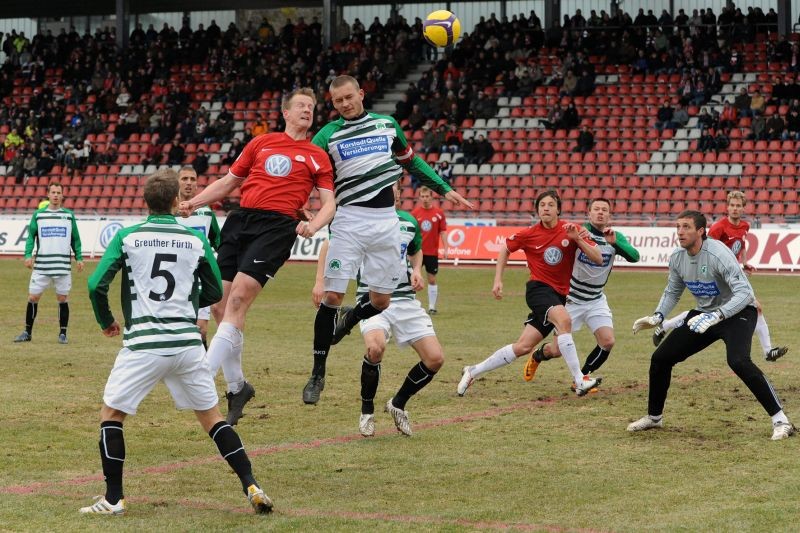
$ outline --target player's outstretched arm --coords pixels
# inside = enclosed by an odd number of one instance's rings
[[[88,292],[96,319],[102,330],[108,330],[115,322],[109,303],[108,295],[109,287],[116,274],[124,265],[121,235],[125,230],[120,230],[111,241],[93,274],[88,278]]]
[[[181,216],[186,217],[190,216],[197,208],[217,202],[227,197],[242,182],[240,178],[229,172],[224,177],[218,180],[207,187],[199,194],[189,200],[180,202],[178,208],[178,212]]]

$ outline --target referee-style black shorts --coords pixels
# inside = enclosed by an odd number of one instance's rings
[[[221,241],[217,259],[223,280],[232,281],[236,274],[240,272],[250,275],[263,286],[289,258],[297,236],[296,231],[298,220],[276,212],[254,209],[239,208],[230,213],[221,231]]]
[[[555,326],[547,320],[547,316],[548,312],[552,307],[566,304],[566,297],[559,294],[550,286],[544,283],[537,281],[529,280],[526,285],[526,302],[531,311],[527,319],[524,323],[532,326],[542,333],[543,337],[547,337],[553,330]]]
[[[423,255],[423,265],[425,269],[428,274],[437,275],[439,268],[439,263],[437,255]]]

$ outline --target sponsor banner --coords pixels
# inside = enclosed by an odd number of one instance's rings
[[[751,230],[747,237],[747,249],[748,263],[761,269],[788,271],[800,271],[800,228],[780,228]],[[447,258],[455,260],[473,262],[495,261],[506,238],[523,228],[522,226],[486,227],[473,227],[449,225],[447,235]],[[675,248],[679,247],[675,230],[668,227],[616,227],[640,253],[640,262],[631,265],[621,257],[617,256],[615,264],[619,266],[650,267],[667,267],[670,255]],[[518,251],[510,256],[510,260],[524,262],[525,258],[522,252]]]
[[[759,269],[800,272],[800,227],[751,230],[747,237],[747,250],[748,262]],[[490,263],[495,261],[508,236],[525,226],[479,226],[455,225],[450,223],[447,232],[447,259],[470,263]],[[618,255],[615,265],[623,266],[667,268],[670,254],[678,245],[675,229],[667,227],[624,227],[618,226],[614,228],[623,233],[633,246],[639,250],[641,258],[637,264],[630,264]],[[101,256],[117,231],[123,227],[143,221],[141,217],[129,216],[114,217],[78,217],[77,222],[82,241],[84,258],[96,258]],[[20,255],[24,253],[30,219],[17,216],[0,216],[0,254]],[[291,260],[317,260],[321,246],[328,234],[327,229],[322,229],[312,238],[298,237],[291,253]],[[518,251],[511,255],[511,261],[525,263],[524,253]],[[224,224],[225,217],[219,217],[220,227]]]

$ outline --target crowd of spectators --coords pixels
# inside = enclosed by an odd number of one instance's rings
[[[215,82],[212,100],[220,103],[261,100],[265,92],[284,92],[300,86],[312,86],[317,93],[316,121],[325,124],[334,110],[325,97],[330,78],[345,72],[360,79],[369,99],[381,94],[385,84],[405,75],[412,62],[425,57],[420,18],[410,27],[402,17],[394,16],[383,25],[377,18],[367,30],[359,21],[338,28],[345,38],[328,49],[323,48],[319,21],[287,20],[277,31],[266,18],[241,30],[231,23],[224,31],[213,21],[206,29],[201,23],[194,31],[186,21],[179,31],[165,24],[160,30],[138,24],[131,33],[127,50],[117,49],[115,28],[99,28],[93,33],[79,34],[74,27],[55,35],[49,30],[29,38],[21,32],[0,33],[0,45],[7,59],[0,69],[0,126],[9,130],[0,148],[0,158],[20,180],[27,176],[47,174],[56,163],[77,171],[90,162],[114,163],[121,145],[133,134],[146,134],[153,140],[141,162],[186,164],[186,144],[231,143],[231,151],[223,156],[223,161],[233,161],[248,137],[283,127],[282,118],[270,125],[266,115],[259,116],[241,137],[234,138],[234,116],[225,109],[214,113],[193,103],[195,82],[187,65],[201,65],[204,75]],[[88,135],[114,131],[108,144],[86,146]],[[31,97],[22,103],[14,97],[22,86],[32,89]],[[197,153],[197,169],[207,168],[207,153]],[[52,70],[59,76],[47,76]]]
[[[214,82],[213,102],[257,102],[268,92],[284,92],[299,86],[311,86],[317,93],[316,123],[326,123],[335,113],[325,94],[332,77],[346,72],[361,80],[368,106],[390,84],[403,77],[413,63],[436,56],[422,38],[422,19],[411,23],[395,13],[384,23],[376,17],[367,28],[359,19],[336,28],[341,39],[328,49],[323,48],[320,21],[288,20],[277,30],[267,18],[239,29],[233,23],[223,30],[214,23],[192,29],[187,20],[180,29],[135,26],[126,50],[117,49],[115,28],[99,28],[93,33],[61,30],[57,36],[46,30],[30,39],[22,33],[0,34],[0,45],[7,58],[0,71],[0,126],[8,131],[2,145],[2,160],[20,178],[49,172],[56,164],[79,171],[91,162],[114,163],[121,145],[134,134],[146,134],[151,141],[141,159],[148,164],[193,164],[202,172],[209,168],[206,144],[231,143],[221,162],[233,161],[249,137],[283,127],[261,113],[241,136],[234,135],[234,116],[225,108],[212,112],[194,102],[195,82],[185,65],[202,65],[200,70]],[[493,14],[481,21],[407,90],[396,106],[395,118],[410,130],[421,130],[424,152],[462,153],[465,162],[490,162],[494,151],[487,138],[463,139],[460,126],[465,119],[489,119],[498,113],[497,97],[486,87],[501,87],[505,96],[527,97],[540,85],[555,86],[562,97],[592,95],[597,62],[630,65],[633,74],[681,74],[676,92],[681,104],[657,109],[657,128],[682,128],[687,122],[686,107],[706,105],[722,86],[721,73],[742,71],[741,43],[753,42],[758,33],[777,29],[777,13],[728,5],[718,16],[709,8],[671,14],[640,10],[635,18],[618,8],[614,14],[592,10],[586,18],[580,10],[545,29],[534,11],[500,20]],[[775,81],[770,99],[789,105],[787,113],[764,117],[766,95],[747,93],[717,117],[709,111],[707,130],[728,133],[740,116],[752,119],[753,138],[797,138],[797,86],[792,73],[786,80]],[[556,102],[540,124],[550,129],[578,129],[582,118],[573,103],[566,106]],[[784,38],[769,42],[769,59],[786,62],[790,73],[800,72],[800,49]],[[95,145],[86,142],[90,135],[114,131],[108,143]],[[542,47],[557,58],[555,64],[539,60]],[[14,97],[20,86],[31,88],[24,102]],[[187,144],[199,145],[192,161],[187,161]],[[592,149],[593,142],[582,142],[575,149],[582,152]],[[59,73],[55,81],[48,73],[53,70]],[[593,133],[581,131],[585,141]]]

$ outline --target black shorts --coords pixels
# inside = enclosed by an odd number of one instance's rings
[[[425,269],[428,274],[437,275],[439,268],[439,263],[437,255],[423,255],[423,265]]]
[[[559,305],[564,306],[566,303],[566,296],[558,293],[550,286],[544,283],[537,281],[529,280],[526,285],[526,302],[531,311],[527,319],[524,323],[530,325],[540,331],[543,337],[547,337],[553,330],[555,326],[547,320],[548,313],[551,308]]]
[[[227,218],[221,232],[221,244],[218,251],[218,262],[223,280],[232,281],[236,274],[240,272],[250,275],[263,286],[289,258],[297,236],[296,231],[298,220],[282,214],[270,211],[240,208],[232,212]]]

